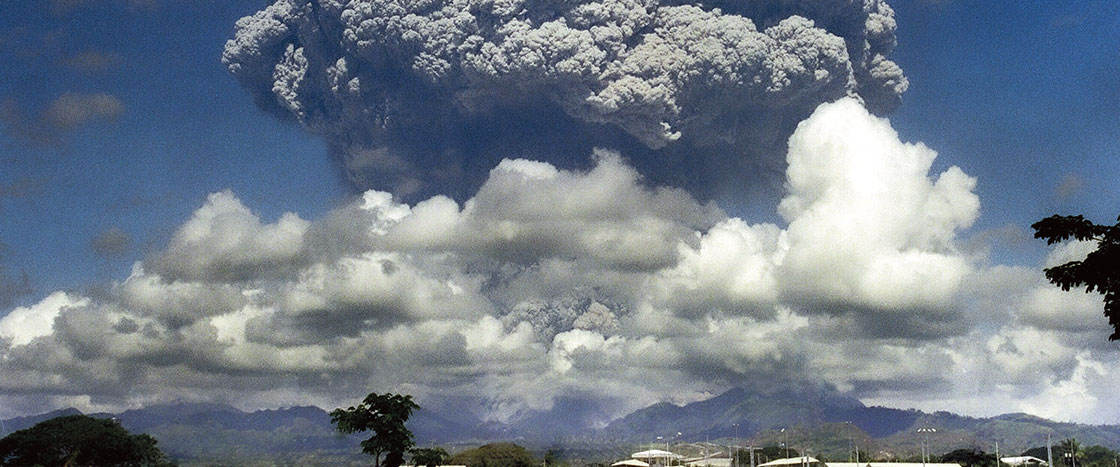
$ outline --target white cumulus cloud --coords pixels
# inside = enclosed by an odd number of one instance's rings
[[[57,292],[33,306],[11,310],[0,322],[0,398],[29,407],[73,398],[76,387],[99,404],[125,407],[160,400],[203,398],[253,406],[281,402],[335,404],[371,390],[406,390],[431,407],[465,407],[487,420],[517,423],[554,409],[572,422],[596,426],[651,402],[696,400],[733,386],[761,381],[832,385],[876,403],[983,413],[993,407],[1015,407],[1050,415],[1063,396],[1086,417],[1109,404],[1098,383],[1118,374],[1113,348],[1078,345],[1078,334],[1101,332],[1090,324],[1100,305],[1084,294],[1055,291],[1035,268],[986,266],[958,249],[959,236],[980,214],[974,179],[955,166],[933,174],[933,149],[901,141],[885,119],[874,116],[853,98],[821,105],[790,137],[786,195],[779,208],[785,223],[751,223],[698,200],[682,189],[649,184],[618,151],[596,150],[587,169],[571,170],[538,160],[511,157],[496,164],[474,194],[461,203],[442,195],[409,204],[386,192],[370,190],[316,220],[291,213],[264,221],[230,191],[214,192],[176,231],[166,248],[134,267],[130,275],[89,298]],[[1085,253],[1083,246],[1055,248],[1051,262]],[[42,394],[35,402],[15,395]]]
[[[0,321],[0,336],[9,340],[12,345],[25,345],[35,338],[50,335],[55,318],[66,308],[86,306],[89,301],[79,296],[73,296],[64,292],[54,292],[39,302],[28,307],[18,307],[8,312]]]

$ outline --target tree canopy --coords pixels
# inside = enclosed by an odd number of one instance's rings
[[[513,443],[492,443],[458,453],[449,460],[450,465],[465,465],[469,467],[529,467],[537,464],[530,452],[523,447]]]
[[[757,463],[762,463],[786,457],[787,451],[785,447],[779,445],[777,446],[767,446],[754,449],[754,453]],[[739,465],[749,465],[750,453],[748,449],[739,448],[732,454],[732,458],[737,460]],[[801,455],[799,451],[791,447],[788,450],[789,457],[798,457]]]
[[[1113,333],[1109,336],[1109,340],[1120,340],[1120,216],[1117,224],[1112,226],[1095,224],[1087,220],[1082,216],[1060,216],[1054,215],[1031,225],[1035,232],[1034,237],[1047,240],[1047,244],[1059,243],[1071,238],[1083,241],[1096,241],[1097,249],[1087,255],[1084,260],[1067,262],[1044,270],[1046,276],[1049,281],[1067,291],[1073,288],[1085,287],[1087,294],[1095,291],[1104,295],[1104,313],[1113,329]]]
[[[81,465],[112,466],[154,466],[173,465],[156,446],[157,440],[146,434],[132,435],[114,420],[94,418],[84,415],[69,415],[46,420],[26,429],[17,431],[0,440],[0,465],[9,466],[39,465],[46,466]]]
[[[340,408],[330,412],[331,420],[340,432],[349,434],[358,432],[373,431],[372,435],[361,443],[362,451],[374,457],[376,467],[398,467],[403,463],[405,453],[414,446],[413,435],[405,426],[407,420],[418,406],[409,395],[371,393],[360,404],[344,409]]]
[[[1066,465],[1074,466],[1082,459],[1083,455],[1081,448],[1081,444],[1074,438],[1067,438],[1059,442],[1059,448],[1062,453],[1062,461],[1066,462]]]
[[[1081,453],[1079,466],[1083,464],[1086,467],[1115,467],[1118,454],[1114,451],[1103,446],[1097,445],[1093,445],[1083,449]]]
[[[965,467],[981,467],[990,466],[995,464],[995,454],[987,453],[979,449],[973,448],[971,449],[958,449],[940,456],[940,462],[950,462],[959,464]]]
[[[1072,438],[1060,441],[1057,445],[1052,446],[1052,454],[1056,465],[1069,465],[1069,459],[1064,455],[1072,447],[1077,447],[1077,467],[1114,467],[1117,458],[1120,454],[1103,446],[1097,445],[1082,448],[1079,442]],[[1025,451],[1023,455],[1032,456],[1047,460],[1047,446],[1040,446]]]
[[[434,448],[417,448],[411,450],[412,456],[412,463],[417,466],[435,467],[443,464],[450,456],[444,449],[438,447]]]

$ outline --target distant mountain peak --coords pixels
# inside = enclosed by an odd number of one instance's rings
[[[861,427],[875,425],[874,415],[887,415],[883,409],[869,409],[862,402],[827,385],[787,385],[756,389],[745,387],[733,387],[714,397],[681,406],[661,402],[636,411],[613,422],[604,429],[605,434],[640,439],[656,435],[655,431],[667,426],[675,427],[672,432],[680,431],[682,439],[702,439],[729,436],[749,436],[762,430],[831,422],[851,421]],[[910,425],[906,423],[879,424],[892,433]]]
[[[169,410],[192,412],[243,412],[243,411],[227,404],[184,400],[176,400],[168,402],[150,405],[138,410],[156,411]]]
[[[1040,422],[1053,423],[1053,422],[1042,417],[1022,412],[1016,412],[1003,414],[994,417],[992,419],[1012,421],[1023,421]]]

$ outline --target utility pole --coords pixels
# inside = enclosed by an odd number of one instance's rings
[[[848,462],[852,462],[852,457],[853,439],[852,437],[851,422],[849,421],[844,422],[849,426],[848,433],[849,448],[848,453],[849,457]]]
[[[1052,445],[1051,436],[1048,432],[1047,437],[1047,457],[1048,467],[1053,467],[1052,450]]]
[[[850,420],[845,422],[849,427],[848,431],[849,445],[849,462],[853,461],[852,460],[852,452],[854,447],[855,460],[854,458],[855,463],[859,463],[859,455],[858,444],[854,443],[854,435],[853,433],[854,429],[854,425]]]

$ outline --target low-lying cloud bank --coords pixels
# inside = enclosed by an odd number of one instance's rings
[[[854,98],[820,106],[789,139],[786,195],[779,208],[785,226],[737,219],[677,188],[648,186],[620,153],[598,149],[588,171],[563,170],[541,161],[506,159],[493,168],[477,192],[462,204],[441,195],[408,205],[372,189],[317,221],[291,213],[264,221],[230,191],[213,193],[159,253],[135,265],[131,274],[100,294],[55,292],[33,306],[11,310],[0,322],[0,403],[6,413],[32,412],[67,404],[90,408],[116,408],[179,398],[221,400],[248,407],[312,403],[327,407],[348,403],[371,391],[408,391],[428,407],[463,406],[491,420],[517,420],[571,398],[595,399],[584,419],[601,422],[658,400],[690,401],[736,385],[827,383],[874,402],[977,413],[1023,410],[1046,416],[1092,421],[1114,420],[1117,361],[1113,348],[1093,345],[1107,337],[1096,296],[1056,291],[1036,269],[983,266],[985,260],[961,250],[959,236],[980,214],[974,179],[955,167],[931,174],[935,153],[924,145],[901,142],[886,120],[874,117]],[[1056,248],[1053,262],[1086,253],[1084,244]]]

